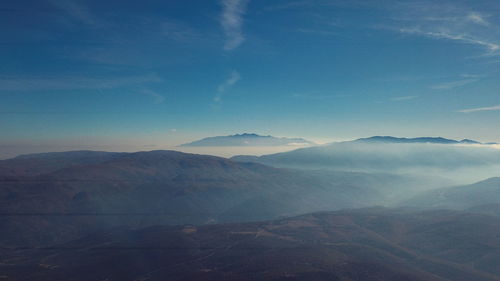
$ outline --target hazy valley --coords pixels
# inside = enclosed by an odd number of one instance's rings
[[[500,260],[498,233],[500,226],[500,180],[494,177],[472,184],[479,176],[493,176],[500,161],[500,152],[488,145],[427,141],[419,143],[370,138],[307,148],[260,157],[238,156],[231,159],[169,151],[118,153],[87,151],[33,154],[0,161],[0,247],[0,268],[7,280],[44,280],[65,279],[71,275],[74,280],[163,280],[161,276],[169,275],[168,280],[486,280],[500,280],[500,274],[494,265]]]
[[[1,0],[0,13],[0,281],[500,281],[500,0],[204,0],[107,0]]]

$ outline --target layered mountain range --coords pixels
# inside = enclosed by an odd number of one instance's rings
[[[484,145],[480,144],[470,145],[470,141],[458,141],[441,138],[417,138],[374,137],[297,149],[291,151],[260,156],[244,155],[231,157],[233,161],[259,163],[279,167],[306,169],[322,169],[371,172],[406,173],[441,176],[451,179],[458,179],[457,183],[465,181],[477,181],[485,178],[497,176],[500,166],[500,150],[492,145]]]
[[[362,138],[358,139],[353,142],[383,143],[423,143],[446,144],[480,144],[489,145],[498,144],[493,142],[487,143],[481,143],[481,142],[469,139],[457,140],[449,139],[441,137],[426,137],[408,138],[404,138],[389,136],[372,136],[374,137]]]
[[[183,153],[174,151],[157,151],[130,153],[111,153],[81,151],[77,152],[38,154],[0,161],[1,172],[0,193],[0,225],[1,230],[0,245],[45,245],[79,237],[84,234],[106,229],[111,226],[124,225],[139,227],[156,224],[198,224],[269,219],[321,210],[333,210],[382,204],[396,197],[421,189],[424,182],[430,186],[437,185],[428,178],[419,183],[410,176],[371,173],[323,171],[304,171],[275,168],[255,163],[241,163],[218,157]]]
[[[130,153],[78,151],[24,155],[0,161],[0,280],[328,280],[364,281],[369,280],[500,280],[500,273],[496,265],[500,262],[500,182],[499,177],[500,152],[491,146],[462,141],[457,143],[440,138],[401,139],[389,137],[375,137],[346,142],[303,148],[288,152],[261,156],[240,156],[232,159],[162,150]],[[392,208],[371,207],[378,204]]]

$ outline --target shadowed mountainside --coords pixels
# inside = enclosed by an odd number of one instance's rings
[[[43,153],[22,155],[6,160],[0,160],[0,178],[12,176],[32,176],[52,172],[66,167],[75,166],[86,164],[93,164],[107,161],[123,155],[122,153],[117,153],[98,151],[71,151],[69,152],[65,152]]]
[[[330,280],[363,281],[435,280],[474,281],[500,280],[500,271],[497,265],[500,258],[500,219],[496,217],[449,211],[419,212],[373,208],[325,213],[317,213],[273,221],[241,224],[229,224],[200,226],[158,226],[135,230],[123,228],[93,235],[52,248],[17,251],[4,251],[4,257],[0,262],[0,269],[8,280],[63,280],[123,280]]]
[[[112,154],[83,152],[84,155],[93,155],[94,163],[87,158],[81,160],[81,152],[38,155],[35,162],[29,162],[32,172],[46,169],[43,158],[47,160],[48,173],[26,173],[22,176],[4,178],[0,185],[0,245],[47,245],[72,239],[117,225],[142,226],[157,224],[202,224],[220,222],[237,222],[270,219],[315,211],[362,207],[382,204],[402,194],[408,194],[426,184],[415,185],[415,178],[381,174],[340,172],[302,171],[279,169],[253,163],[240,163],[218,157],[189,154],[172,151],[152,151],[146,152]],[[76,160],[56,162],[52,165],[54,158],[70,158],[74,155],[78,156]]]

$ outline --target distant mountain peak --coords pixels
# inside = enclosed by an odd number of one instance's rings
[[[254,133],[244,133],[240,134],[230,135],[227,137],[271,137],[270,135],[266,136],[259,135]]]
[[[460,143],[471,144],[480,144],[482,143],[474,140],[466,139],[464,139],[460,141]]]
[[[302,138],[298,138],[276,137],[269,135],[265,136],[252,133],[244,133],[240,134],[237,134],[225,136],[219,136],[203,138],[203,139],[180,145],[183,146],[308,146],[315,145],[315,143]]]
[[[404,138],[389,136],[372,136],[374,137],[362,138],[355,140],[355,142],[379,143],[424,143],[447,144],[483,144],[477,141],[468,139],[464,139],[460,141],[445,138],[441,137],[426,137],[408,138]]]
[[[103,151],[81,150],[75,150],[75,151],[53,152],[34,153],[30,154],[22,154],[15,157],[12,159],[33,159],[64,158],[88,157],[94,156],[105,155],[118,154],[120,153],[107,152]]]

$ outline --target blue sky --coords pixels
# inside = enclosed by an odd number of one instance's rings
[[[291,0],[123,1],[61,0],[7,1],[0,5],[0,99],[1,150],[23,151],[23,147],[106,147],[142,149],[175,145],[201,137],[246,132],[284,136],[299,136],[321,141],[329,141],[376,135],[417,136],[441,136],[453,138],[471,138],[483,141],[500,141],[500,3],[496,1],[427,1]]]

